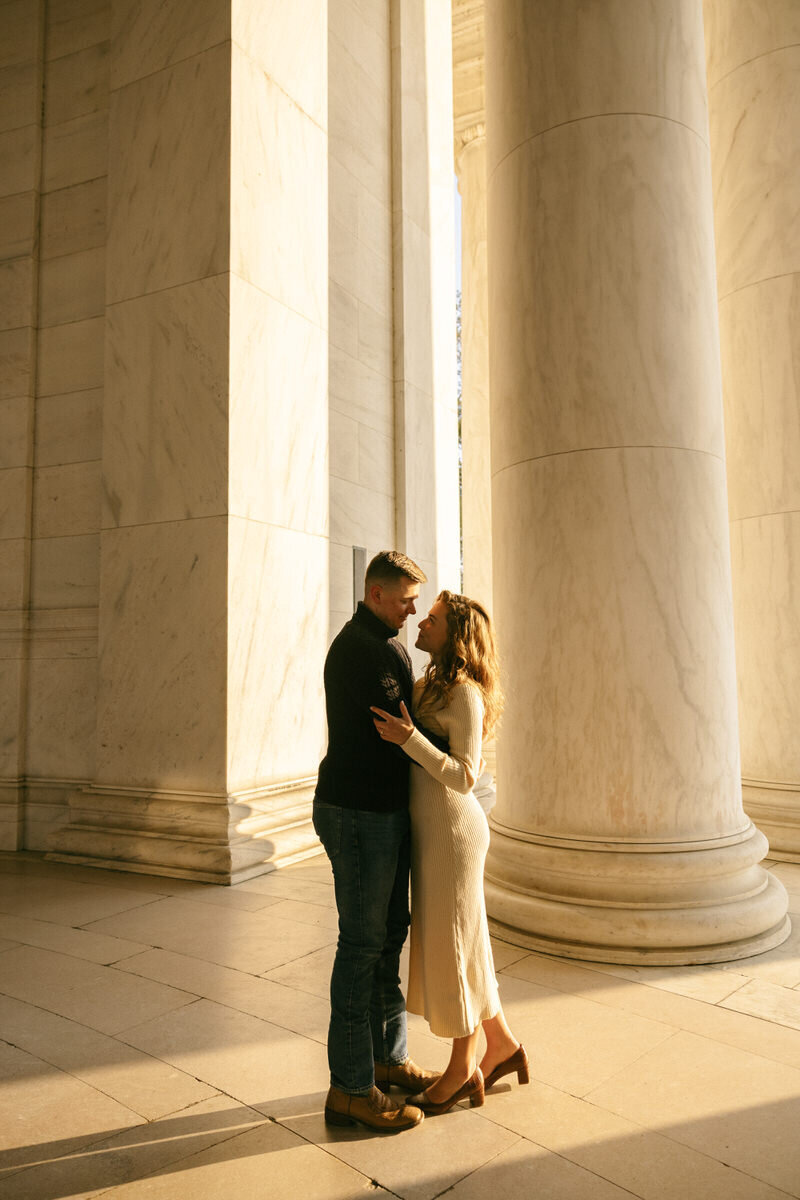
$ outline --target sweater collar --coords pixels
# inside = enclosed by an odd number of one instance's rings
[[[366,606],[363,602],[359,601],[353,619],[375,636],[384,640],[388,640],[396,636],[397,631],[391,629]]]

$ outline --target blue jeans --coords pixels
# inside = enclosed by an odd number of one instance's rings
[[[408,811],[381,813],[339,807],[315,800],[313,810],[313,825],[332,864],[339,921],[339,936],[331,980],[331,1016],[328,1039],[328,1056],[332,1085],[351,1095],[366,1095],[374,1085],[374,1062],[397,1064],[407,1058],[406,1010],[399,977],[399,958],[409,927],[409,879],[410,847]]]

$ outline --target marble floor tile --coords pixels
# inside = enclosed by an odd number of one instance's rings
[[[631,1193],[529,1141],[521,1139],[480,1168],[457,1183],[447,1194],[448,1200],[485,1200],[490,1197],[494,1200],[518,1200],[535,1197],[550,1200],[631,1200]]]
[[[506,978],[523,978],[570,995],[582,996],[599,1004],[711,1038],[723,1044],[745,1050],[771,1060],[800,1068],[800,1031],[777,1025],[721,1007],[653,988],[632,984],[592,969],[588,965],[537,955],[530,955],[511,966],[499,976],[501,999]]]
[[[722,1006],[775,1023],[800,1030],[800,991],[787,988],[759,980],[753,980],[722,1002]]]
[[[166,1167],[143,1179],[118,1186],[109,1194],[115,1200],[199,1200],[249,1200],[262,1197],[278,1200],[352,1200],[362,1195],[390,1200],[388,1194],[361,1173],[274,1122],[264,1122],[256,1128],[219,1142],[213,1147]]]
[[[281,874],[285,873],[291,878],[312,880],[312,881],[333,883],[333,876],[330,861],[324,853],[320,854],[282,869]]]
[[[153,950],[125,961],[123,969],[172,986],[186,988],[196,995],[259,1018],[322,1043],[326,1042],[330,1011],[328,1000],[275,982],[211,963],[161,950]]]
[[[434,1118],[425,1118],[420,1126],[391,1137],[379,1137],[362,1127],[330,1128],[325,1125],[323,1114],[324,1093],[318,1098],[311,1097],[296,1105],[296,1112],[284,1111],[280,1122],[307,1140],[315,1143],[403,1200],[431,1200],[518,1142],[518,1136],[487,1121],[481,1121],[469,1107],[457,1106],[448,1113]]]
[[[645,1200],[780,1200],[785,1194],[698,1151],[589,1102],[535,1081],[524,1087],[502,1080],[488,1094],[479,1115],[500,1124],[550,1152]]]
[[[592,1103],[659,1132],[794,1196],[800,1195],[800,1070],[773,1063],[766,1070],[762,1058],[691,1034],[680,1032],[592,1091],[587,1097]]]
[[[107,965],[143,951],[146,947],[137,943],[68,927],[62,924],[0,913],[0,935],[26,945],[50,950]]]
[[[288,1098],[319,1092],[328,1086],[327,1052],[323,1045],[249,1015],[207,1000],[199,1000],[194,1004],[122,1033],[121,1040],[171,1064],[244,1103],[258,1108],[268,1116],[273,1116],[275,1106]]]
[[[771,951],[732,963],[720,964],[717,969],[726,972],[735,972],[740,975],[791,988],[800,984],[800,919],[796,919],[786,941]]]
[[[449,1039],[440,1038],[430,1033],[429,1027],[422,1017],[408,1014],[408,1055],[417,1063],[429,1070],[438,1071],[444,1070],[450,1057],[451,1043]],[[398,1098],[402,1095],[401,1091],[396,1093]],[[478,1053],[482,1053],[482,1046]]]
[[[13,997],[75,1021],[103,1033],[113,1034],[165,1012],[192,1003],[196,998],[185,992],[104,966],[45,950],[23,946],[0,955],[0,994]]]
[[[680,967],[649,967],[632,965],[592,963],[591,969],[622,979],[714,1004],[718,1003],[748,983],[748,976],[731,971],[722,972],[711,967],[698,966]]]
[[[264,973],[265,978],[312,994],[325,999],[329,999],[331,974],[336,948],[335,943],[331,944]]]
[[[44,1145],[56,1137],[70,1154],[99,1137],[143,1123],[141,1117],[116,1101],[68,1074],[59,1071],[19,1048],[0,1042],[0,1077],[4,1081],[0,1093],[0,1181],[5,1189],[4,1176],[40,1161]]]
[[[174,879],[167,876],[154,876],[131,871],[121,871],[49,861],[39,853],[22,851],[18,852],[0,852],[0,876],[9,875],[83,883],[167,895],[173,894],[173,888],[180,889],[199,886],[189,881]]]
[[[273,916],[270,907],[259,914],[197,903],[180,898],[169,898],[95,923],[90,927],[95,931],[107,933],[256,974],[261,974],[330,944],[336,938],[332,931]]]
[[[31,876],[11,876],[3,873],[0,877],[0,912],[70,926],[79,926],[135,908],[161,898],[155,893],[136,893],[127,889]]]
[[[0,995],[0,1028],[9,1042],[46,1063],[74,1076],[149,1121],[214,1095],[214,1089],[192,1077],[109,1036],[35,1006]]]
[[[379,1138],[362,1129],[327,1130],[322,1117],[328,1074],[325,1046],[330,973],[335,946],[335,906],[327,858],[310,859],[229,888],[51,863],[32,854],[0,855],[0,942],[0,1028],[12,1045],[0,1053],[0,1136],[14,1142],[14,1163],[0,1185],[3,1200],[57,1200],[90,1196],[189,1198],[274,1195],[275,1200],[352,1198],[364,1194],[409,1197],[522,1197],[609,1200],[626,1195],[648,1200],[774,1200],[799,1192],[798,1105],[800,1098],[800,1029],[793,1026],[800,984],[790,987],[756,971],[790,971],[794,952],[707,968],[620,968],[561,960],[495,942],[501,997],[512,1026],[532,1056],[532,1084],[502,1079],[479,1109],[462,1108],[395,1138]],[[447,1061],[449,1041],[433,1036],[422,1017],[409,1013],[409,1052],[433,1070]],[[132,1023],[108,1031],[109,1013]],[[19,1108],[29,1126],[17,1130]]]
[[[536,1079],[552,1084],[573,1095],[582,1095],[630,1064],[647,1051],[672,1036],[675,1031],[670,1025],[629,1014],[623,1023],[609,1007],[582,998],[552,991],[502,973],[500,977],[500,996],[507,1021],[518,1039],[525,1043],[531,1062],[531,1072]]]
[[[305,879],[291,875],[284,871],[276,871],[253,878],[235,886],[232,890],[239,892],[252,892],[275,897],[328,905],[334,905],[333,884],[315,879]]]
[[[781,880],[788,891],[791,890],[800,894],[800,863],[787,863],[774,861],[769,864],[770,870]]]
[[[325,905],[293,899],[276,900],[270,915],[282,917],[302,923],[321,927],[333,931],[335,936],[338,932],[338,917],[336,909]]]
[[[273,906],[280,901],[278,897],[242,891],[234,887],[206,884],[196,884],[183,890],[178,894],[180,899],[200,903],[232,908],[252,912],[258,912]]]
[[[75,1153],[67,1142],[57,1139],[38,1146],[39,1163],[3,1181],[3,1200],[58,1200],[62,1197],[78,1200],[103,1193],[110,1188],[115,1196],[117,1188],[157,1171],[176,1182],[183,1161],[216,1144],[224,1144],[241,1132],[264,1125],[264,1116],[224,1096],[214,1096],[161,1119],[91,1142]]]
[[[495,970],[500,971],[527,956],[529,952],[523,948],[511,946],[510,944],[502,942],[497,939],[492,938],[491,941]]]

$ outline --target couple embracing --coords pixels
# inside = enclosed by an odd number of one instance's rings
[[[465,1100],[482,1105],[485,1087],[515,1071],[520,1082],[528,1082],[528,1057],[504,1020],[495,977],[483,895],[483,872],[489,837],[486,816],[471,791],[481,771],[481,741],[490,735],[502,707],[491,621],[482,606],[463,596],[443,591],[420,623],[416,646],[431,656],[423,678],[415,683],[409,654],[395,637],[415,608],[424,574],[405,554],[382,551],[367,566],[364,600],[331,645],[324,669],[329,745],[321,766],[314,804],[314,825],[332,865],[340,932],[331,980],[331,1016],[327,1046],[331,1081],[324,1117],[333,1126],[359,1122],[377,1131],[400,1132]],[[449,1063],[442,1074],[424,1070],[407,1057],[406,1004],[400,987],[399,958],[411,922],[408,1010],[425,1016],[434,1034],[453,1039]],[[479,1066],[476,1058],[481,1027],[487,1044]],[[390,1095],[391,1086],[410,1094],[398,1100]]]

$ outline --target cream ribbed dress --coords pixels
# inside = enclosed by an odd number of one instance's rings
[[[471,790],[480,773],[483,702],[478,688],[470,683],[456,684],[445,708],[419,710],[422,680],[414,688],[414,708],[427,728],[448,738],[450,753],[441,752],[416,729],[402,747],[411,758],[410,803],[412,854],[410,961],[407,1009],[426,1017],[434,1034],[449,1038],[469,1035],[482,1020],[497,1014],[500,1005],[487,924],[483,886],[484,864],[489,842],[488,823]]]

